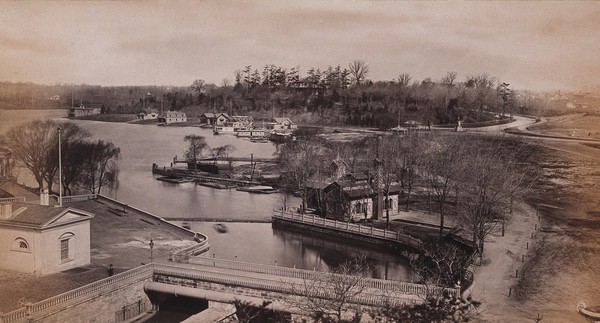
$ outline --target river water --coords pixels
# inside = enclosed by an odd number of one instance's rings
[[[233,190],[221,190],[196,185],[192,183],[174,184],[158,181],[151,172],[152,163],[169,167],[175,156],[181,157],[186,147],[184,136],[190,134],[204,135],[211,148],[230,144],[235,147],[234,156],[249,157],[251,153],[256,157],[272,157],[278,148],[273,143],[255,143],[228,135],[213,135],[211,130],[194,127],[163,127],[155,125],[143,125],[76,120],[74,122],[91,133],[94,139],[108,140],[121,148],[119,187],[102,193],[131,205],[166,218],[186,218],[209,219],[216,221],[236,221],[227,223],[228,233],[220,233],[213,229],[214,222],[188,221],[191,229],[208,235],[211,246],[211,253],[220,258],[309,269],[327,269],[357,254],[365,254],[372,268],[372,277],[408,281],[414,278],[408,267],[405,259],[389,251],[315,235],[308,235],[272,228],[271,223],[244,223],[244,221],[270,221],[272,210],[283,205],[300,205],[298,198],[281,194],[254,194]],[[0,110],[0,135],[9,126],[39,117],[56,119],[64,116],[65,110],[56,110],[21,113],[13,111]],[[27,181],[25,174],[19,174],[20,182]]]

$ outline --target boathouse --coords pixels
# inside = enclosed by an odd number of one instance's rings
[[[315,213],[327,218],[343,221],[351,221],[368,220],[377,215],[377,198],[378,194],[375,177],[369,174],[355,173],[347,173],[347,164],[338,156],[323,171],[328,177],[321,179],[311,179],[306,182],[306,200],[307,208],[315,210]],[[392,181],[387,185],[383,185],[382,192],[383,197],[381,201],[382,216],[398,214],[399,208],[399,196],[403,189],[397,181]]]

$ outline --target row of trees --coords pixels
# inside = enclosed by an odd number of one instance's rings
[[[60,133],[60,147],[62,167],[61,171],[62,175],[62,189],[66,195],[71,195],[75,191],[87,191],[93,194],[99,193],[103,187],[111,187],[117,185],[119,169],[117,162],[120,156],[120,149],[112,143],[101,140],[91,141],[89,132],[70,122],[60,123],[51,120],[43,121],[38,120],[11,128],[6,134],[2,144],[10,150],[14,158],[32,173],[37,183],[39,188],[47,187],[50,192],[54,192],[54,184],[58,184],[59,164],[59,131]]]
[[[456,217],[459,223],[468,229],[479,253],[483,253],[485,239],[496,224],[509,218],[513,201],[521,196],[529,188],[535,173],[529,165],[529,151],[527,143],[515,138],[493,135],[486,136],[445,133],[421,133],[404,137],[384,136],[380,140],[370,137],[357,142],[333,142],[311,137],[299,137],[297,141],[282,147],[280,157],[283,177],[287,184],[301,192],[304,207],[307,196],[307,183],[309,179],[328,179],[333,175],[326,167],[337,155],[346,163],[349,173],[362,173],[370,175],[373,189],[377,191],[376,172],[372,162],[379,155],[381,185],[384,196],[388,200],[392,184],[400,182],[405,198],[405,207],[407,211],[416,186],[426,189],[428,212],[437,211],[440,216],[440,237],[446,222],[446,217],[449,212]]]

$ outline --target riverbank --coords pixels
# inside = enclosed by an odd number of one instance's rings
[[[532,321],[538,313],[545,318],[542,322],[588,322],[585,318],[577,313],[576,304],[582,300],[592,307],[600,304],[600,269],[597,265],[600,261],[600,184],[600,149],[585,146],[577,142],[554,141],[548,139],[540,143],[541,148],[535,154],[541,173],[536,183],[525,199],[529,206],[522,207],[528,217],[517,218],[506,227],[504,238],[494,233],[486,243],[485,256],[482,266],[475,267],[474,299],[484,299],[483,309],[479,320],[486,322],[505,322]]]

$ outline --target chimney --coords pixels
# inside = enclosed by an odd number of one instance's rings
[[[12,217],[12,203],[10,202],[0,202],[0,219],[4,220],[8,220],[9,219]]]
[[[47,206],[49,206],[49,196],[48,189],[46,188],[42,188],[40,191],[40,205]]]

